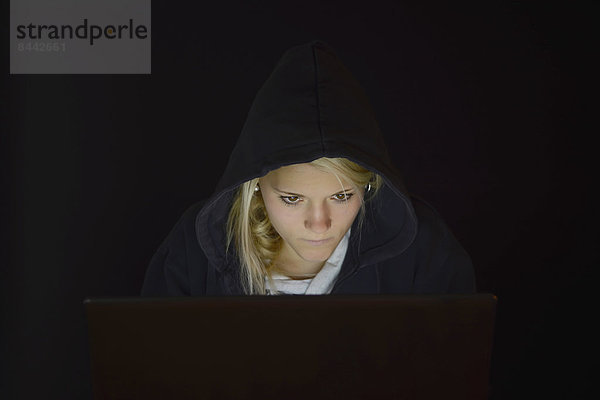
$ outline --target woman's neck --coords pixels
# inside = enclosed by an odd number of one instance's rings
[[[284,257],[278,257],[272,265],[273,270],[296,280],[312,278],[317,275],[326,262],[306,262],[300,263],[285,259]]]

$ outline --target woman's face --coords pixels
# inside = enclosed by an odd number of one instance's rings
[[[341,184],[334,174],[321,171],[309,164],[297,164],[280,168],[259,179],[260,190],[268,215],[273,226],[283,239],[283,247],[279,258],[296,270],[301,269],[320,268],[331,255],[344,235],[351,226],[360,208],[363,194],[362,190],[358,191],[348,182],[341,180]]]

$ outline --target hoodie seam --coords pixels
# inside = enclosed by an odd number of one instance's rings
[[[314,72],[315,84],[315,94],[316,104],[317,120],[317,124],[319,132],[321,145],[321,149],[324,153],[325,150],[324,141],[321,122],[320,109],[319,93],[318,82],[318,65],[316,52],[314,44],[312,47],[314,67],[315,73]]]

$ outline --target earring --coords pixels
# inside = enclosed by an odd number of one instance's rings
[[[258,185],[258,183],[254,189],[255,192],[258,192],[260,189]]]
[[[369,182],[365,187],[365,193],[366,193],[370,192],[371,188],[371,184]]]

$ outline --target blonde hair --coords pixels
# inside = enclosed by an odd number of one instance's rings
[[[259,178],[255,178],[241,184],[235,193],[227,222],[227,253],[232,242],[234,241],[240,266],[240,278],[245,294],[266,294],[265,277],[269,280],[273,288],[271,260],[275,260],[284,242],[271,223],[261,195],[255,195],[255,188],[259,182]],[[383,182],[380,176],[357,164],[345,158],[327,158],[323,157],[308,163],[321,171],[330,172],[334,174],[342,186],[341,178],[353,185],[356,190],[369,184],[371,188],[368,194],[370,200],[377,193]],[[364,219],[365,209],[365,200],[361,197],[361,207],[358,224],[359,232]]]

